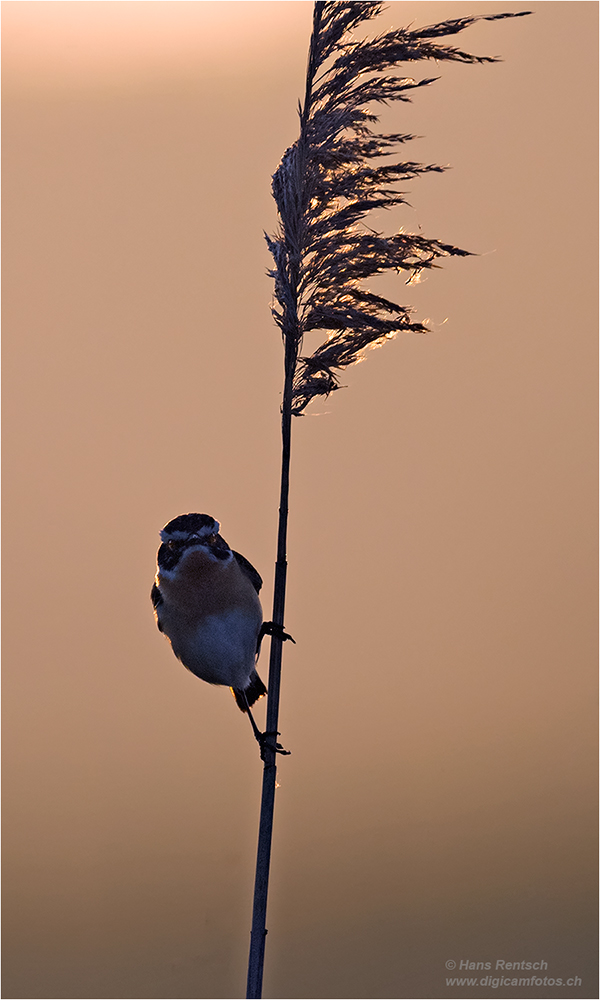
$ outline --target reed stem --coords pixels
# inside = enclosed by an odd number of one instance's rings
[[[277,768],[275,744],[277,738],[283,641],[279,635],[271,635],[266,730],[272,736],[263,749],[264,766],[255,881],[252,924],[246,998],[261,998],[266,936],[266,918]],[[291,449],[292,391],[296,354],[289,337],[286,346],[285,384],[282,411],[282,460],[278,536],[272,620],[283,629],[284,620],[287,568],[287,535]]]

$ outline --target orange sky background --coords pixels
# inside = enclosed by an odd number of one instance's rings
[[[298,644],[285,652],[280,730],[293,755],[280,762],[264,996],[283,998],[401,998],[465,996],[447,985],[445,961],[546,961],[550,977],[582,977],[579,987],[529,989],[526,996],[595,997],[596,586],[597,4],[587,2],[481,3],[392,2],[372,30],[470,14],[533,9],[532,18],[477,25],[458,37],[461,48],[505,60],[494,66],[415,66],[415,76],[440,75],[437,83],[384,113],[384,128],[423,136],[406,148],[407,158],[453,166],[409,184],[411,206],[376,218],[379,229],[402,226],[474,251],[408,288],[397,275],[372,284],[429,319],[431,334],[399,337],[343,376],[344,390],[316,403],[294,424],[287,625]],[[228,692],[204,685],[181,667],[154,626],[149,598],[160,527],[180,512],[199,510],[219,518],[226,539],[254,563],[265,579],[264,608],[270,618],[278,495],[282,345],[269,313],[271,290],[263,232],[276,224],[269,177],[296,134],[312,8],[309,2],[8,2],[3,2],[4,492],[4,996],[69,998],[238,997],[244,994],[261,776],[256,744]],[[519,996],[519,990],[480,987],[476,996]]]

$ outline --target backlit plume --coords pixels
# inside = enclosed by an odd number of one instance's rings
[[[369,40],[353,40],[352,30],[381,13],[381,2],[315,2],[304,103],[300,108],[300,137],[285,153],[272,181],[279,218],[278,233],[266,238],[275,263],[271,273],[275,281],[274,317],[281,329],[286,349],[286,371],[293,374],[292,412],[298,416],[315,396],[326,396],[339,387],[338,372],[361,359],[366,347],[378,346],[401,331],[426,332],[425,324],[411,321],[411,309],[369,291],[363,283],[372,276],[391,270],[408,272],[408,282],[415,281],[424,270],[435,267],[438,258],[469,255],[455,246],[401,231],[386,236],[367,227],[363,219],[373,210],[405,204],[405,195],[395,186],[427,172],[440,172],[445,168],[408,161],[380,163],[415,136],[403,133],[377,133],[372,127],[379,121],[372,105],[411,100],[411,91],[431,84],[436,78],[415,79],[399,74],[398,65],[425,59],[469,63],[495,62],[494,58],[473,56],[455,47],[440,44],[433,40],[454,35],[479,20],[496,20],[528,13],[465,17],[414,30],[395,29]],[[322,330],[325,340],[310,357],[300,355],[304,333]]]

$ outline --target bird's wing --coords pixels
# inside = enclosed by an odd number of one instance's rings
[[[250,581],[258,594],[261,589],[263,581],[259,573],[245,557],[239,553],[232,550],[235,558],[240,568],[244,574]]]

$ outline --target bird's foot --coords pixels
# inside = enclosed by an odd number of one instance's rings
[[[247,712],[252,728],[254,736],[259,744],[261,760],[265,761],[265,751],[268,750],[275,754],[290,755],[291,752],[284,749],[281,744],[276,741],[276,737],[281,734],[276,731],[270,731],[262,733],[257,726],[250,708],[248,708]]]
[[[284,627],[272,621],[262,623],[257,642],[257,656],[260,650],[262,640],[265,635],[273,636],[280,639],[283,642],[288,640],[295,644],[293,637],[284,631]]]
[[[282,744],[276,741],[276,737],[280,735],[280,733],[276,731],[269,731],[271,732],[260,733],[257,737],[260,747],[260,755],[262,760],[265,761],[265,751],[269,750],[275,754],[290,755],[291,752],[283,748]]]

